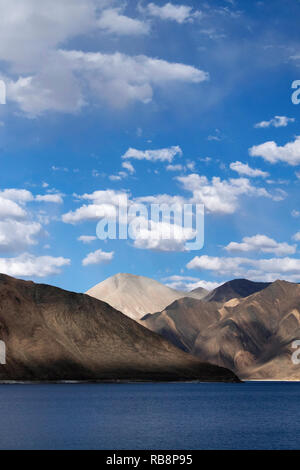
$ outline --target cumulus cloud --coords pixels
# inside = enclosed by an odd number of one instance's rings
[[[290,164],[288,165],[296,166],[300,164],[300,136],[296,136],[295,140],[293,142],[289,142],[283,146],[279,146],[273,141],[269,141],[257,146],[253,146],[253,147],[249,149],[249,154],[254,157],[261,157],[265,160],[271,163],[284,162]]]
[[[258,169],[254,169],[252,168],[247,164],[242,163],[242,162],[237,161],[230,164],[230,169],[236,172],[240,175],[242,175],[250,177],[261,177],[265,178],[269,176],[269,173]]]
[[[104,252],[100,249],[98,250],[90,253],[83,259],[82,264],[84,266],[94,265],[105,264],[111,262],[114,256],[114,252]]]
[[[0,34],[0,59],[12,63],[15,70],[28,71],[36,70],[39,65],[43,64],[49,52],[55,50],[59,44],[61,44],[68,39],[77,35],[86,33],[92,29],[97,27],[97,6],[100,7],[106,2],[99,0],[78,0],[74,1],[46,0],[39,2],[35,0],[29,0],[13,3],[8,0],[0,0],[0,7],[2,20]]]
[[[9,199],[3,198],[5,197],[0,196],[0,217],[2,220],[7,218],[12,219],[24,219],[26,216],[26,211],[15,202]]]
[[[30,191],[23,189],[19,189],[12,188],[8,189],[5,189],[1,191],[0,192],[0,197],[2,197],[18,203],[22,203],[23,204],[31,201],[35,198],[34,197]]]
[[[221,283],[215,282],[202,280],[196,277],[186,276],[175,275],[166,278],[163,280],[167,286],[176,290],[189,292],[195,289],[199,288],[203,288],[210,291],[218,287]]]
[[[149,25],[143,21],[136,19],[131,18],[122,14],[122,8],[113,8],[111,9],[105,9],[101,15],[97,23],[99,28],[103,30],[108,33],[113,34],[118,36],[129,35],[135,36],[148,34],[150,30]]]
[[[205,255],[193,258],[187,265],[187,269],[207,270],[212,272],[219,276],[225,276],[228,278],[235,278],[244,277],[255,280],[271,282],[280,279],[290,280],[292,282],[298,282],[300,278],[300,259],[287,257],[283,258],[259,259],[253,259],[241,257],[213,257]]]
[[[275,116],[275,117],[268,121],[262,121],[254,125],[256,126],[253,127],[257,128],[261,128],[276,127],[276,128],[281,127],[287,127],[287,125],[291,122],[295,122],[295,118],[289,118],[285,116]]]
[[[147,220],[137,216],[131,223],[132,231],[134,238],[134,247],[147,250],[167,252],[177,252],[186,251],[185,244],[195,238],[196,234],[195,230],[189,228],[185,228],[175,224],[164,221],[158,222],[151,220]]]
[[[162,149],[154,150],[147,150],[143,151],[132,148],[129,148],[126,153],[122,157],[122,159],[129,159],[146,160],[154,162],[159,161],[166,162],[164,161],[171,162],[176,155],[182,156],[182,149],[178,146],[173,146],[171,147]]]
[[[0,220],[0,253],[16,252],[21,251],[33,245],[37,245],[37,237],[41,235],[42,231],[42,227],[40,223],[36,222],[29,222],[14,220],[8,219],[10,220]]]
[[[90,204],[85,204],[74,211],[70,211],[62,216],[63,223],[76,224],[86,221],[96,221],[102,218],[115,218],[117,208],[126,206],[128,202],[128,194],[125,192],[120,192],[112,190],[104,190],[102,191],[96,191],[90,194],[86,193],[80,196],[75,194],[75,197],[79,200],[85,200],[91,202]]]
[[[91,204],[89,205],[84,205],[74,211],[71,211],[63,215],[62,218],[63,222],[70,224],[74,224],[81,223],[85,221],[95,221],[99,220],[104,217],[111,218],[115,217],[116,213],[112,205],[108,204]]]
[[[278,256],[284,256],[294,254],[296,253],[296,245],[290,245],[286,242],[280,243],[277,242],[273,239],[265,235],[260,234],[250,237],[244,237],[241,243],[231,242],[227,247],[226,245],[225,250],[231,253],[240,252],[255,252],[272,253]]]
[[[70,265],[70,260],[62,257],[43,256],[37,257],[30,254],[26,253],[14,258],[0,258],[0,272],[11,276],[22,277],[27,277],[32,276],[41,278],[60,273],[62,267]]]
[[[123,107],[132,102],[150,103],[156,87],[162,88],[170,83],[199,83],[209,78],[207,73],[195,67],[144,56],[131,56],[117,52],[109,54],[68,50],[61,50],[70,40],[80,36],[101,31],[115,35],[130,35],[147,34],[150,26],[144,21],[126,16],[119,7],[112,8],[107,0],[78,0],[74,1],[46,0],[40,2],[29,0],[12,5],[8,0],[0,0],[0,9],[3,13],[0,35],[0,59],[8,64],[6,80],[8,102],[15,103],[27,117],[35,117],[49,111],[55,112],[72,113],[79,112],[90,100],[104,102],[115,107]]]
[[[187,190],[193,193],[192,202],[204,204],[206,210],[212,213],[231,214],[235,212],[239,205],[239,197],[245,195],[252,196],[274,198],[265,188],[254,187],[249,180],[245,178],[239,178],[226,180],[222,180],[218,177],[213,177],[210,182],[206,176],[201,176],[197,174],[191,174],[187,176],[176,177],[177,179],[183,186]]]
[[[53,76],[49,80],[49,75],[55,64],[49,68],[49,72],[45,73],[43,78],[41,68],[34,80],[40,83],[40,90],[35,86],[38,95],[35,99],[36,114],[38,114],[39,99],[45,109],[48,104],[54,108],[62,110],[66,100],[66,112],[80,109],[83,105],[88,103],[88,96],[102,103],[106,102],[113,107],[122,108],[132,102],[141,102],[146,104],[152,101],[155,90],[158,86],[161,90],[169,84],[198,84],[209,79],[209,74],[193,66],[177,63],[173,63],[163,60],[142,55],[138,56],[131,56],[117,52],[110,54],[106,54],[99,52],[92,53],[73,50],[60,50],[55,55],[55,60],[60,62],[58,73],[67,75],[65,81],[62,76],[57,79]],[[26,91],[32,82],[28,82],[22,90],[19,86],[18,103],[24,107],[30,105],[26,99]],[[65,100],[62,95],[62,91],[68,81],[68,88]],[[82,83],[84,83],[85,94],[83,96]],[[47,86],[43,87],[44,81],[47,81]],[[31,92],[29,99],[33,99]],[[52,75],[56,72],[54,68]],[[54,101],[51,105],[52,97]],[[23,97],[26,103],[22,101]]]
[[[22,111],[32,117],[40,115],[47,111],[74,113],[80,111],[83,106],[88,105],[90,97],[95,102],[105,103],[116,108],[123,108],[133,102],[140,102],[146,104],[152,101],[155,90],[158,86],[161,90],[169,84],[198,84],[209,79],[208,73],[189,65],[174,63],[159,59],[145,56],[131,56],[117,52],[110,54],[60,50],[49,56],[46,63],[42,63],[35,74],[23,75],[16,80],[6,79],[8,100],[16,102]]]
[[[185,5],[181,5],[173,4],[169,2],[162,6],[159,6],[151,2],[147,6],[145,10],[151,16],[160,18],[162,20],[169,20],[174,21],[180,24],[188,22],[193,22],[197,18],[201,17],[202,15],[200,11],[193,11],[192,7]]]
[[[24,77],[22,76],[15,80],[6,79],[8,100],[14,102],[21,110],[24,114],[31,118],[41,115],[46,112],[72,113],[76,113],[86,104],[78,81],[75,77],[65,61],[58,54],[53,57],[49,58],[49,62],[45,65],[41,64],[41,68],[37,74]]]

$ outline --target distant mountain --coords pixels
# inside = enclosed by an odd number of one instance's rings
[[[205,301],[212,302],[226,302],[234,298],[244,298],[249,296],[264,289],[270,285],[270,283],[259,282],[255,282],[244,279],[235,279],[224,284],[218,287],[209,293],[204,298]]]
[[[192,290],[188,293],[189,298],[190,297],[197,298],[200,300],[204,298],[208,295],[210,291],[207,290],[207,289],[200,287],[197,288]]]
[[[175,302],[160,313],[147,316],[142,323],[153,331],[158,332],[184,350],[198,356],[201,360],[206,361],[230,368],[240,377],[247,379],[300,380],[300,366],[292,363],[292,355],[295,350],[291,347],[294,340],[300,339],[300,285],[278,280],[265,288],[245,298],[232,299],[224,304],[186,299]]]
[[[5,342],[7,350],[5,365],[0,365],[0,380],[44,381],[79,380],[103,381],[108,380],[140,380],[145,381],[162,380],[238,381],[235,375],[227,369],[204,363],[176,348],[162,337],[145,328],[108,305],[89,296],[66,291],[50,286],[15,279],[4,275],[0,275],[0,340]]]
[[[150,278],[129,274],[121,273],[109,278],[87,291],[86,294],[99,300],[106,302],[132,319],[139,320],[146,314],[160,311],[168,305],[178,299],[187,296],[195,297],[197,298],[203,296],[203,292],[197,293],[189,293],[175,290]]]

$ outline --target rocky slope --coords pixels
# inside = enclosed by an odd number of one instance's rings
[[[178,349],[159,335],[153,333],[108,305],[84,294],[77,294],[46,285],[41,285],[0,275],[0,339],[7,344],[6,365],[0,365],[0,380],[24,380],[39,381],[74,380],[191,380],[214,381],[237,381],[236,377],[229,370],[204,363]]]
[[[202,298],[204,293],[203,291],[192,293],[188,293],[172,289],[152,279],[141,276],[137,276],[130,274],[120,273],[100,283],[86,292],[90,296],[102,301],[106,302],[129,317],[139,321],[145,314],[160,311],[175,300],[186,296],[190,296],[196,298]]]
[[[154,315],[147,316],[142,323],[153,331],[160,333],[182,349],[198,356],[201,360],[211,362],[231,369],[242,378],[247,379],[300,380],[300,365],[293,364],[292,355],[295,350],[291,347],[294,340],[300,339],[300,285],[282,281],[278,281],[259,291],[245,298],[233,299],[223,304],[215,302],[207,302],[188,299],[182,299],[174,303],[162,312]]]

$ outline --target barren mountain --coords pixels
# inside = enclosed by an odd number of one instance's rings
[[[160,333],[179,347],[196,355],[202,360],[217,364],[229,368],[243,379],[300,380],[300,366],[292,363],[292,355],[295,350],[291,347],[294,340],[300,339],[300,285],[281,281],[277,281],[264,289],[251,295],[246,298],[232,299],[224,304],[186,299],[179,300],[160,313],[147,316],[142,323],[153,331]]]
[[[161,312],[146,315],[142,320],[141,323],[150,329],[160,334],[185,351],[192,351],[199,332],[203,330],[220,319],[219,304],[211,303],[206,303],[200,300],[189,298],[183,298],[174,302]]]
[[[244,298],[249,296],[264,289],[270,285],[270,283],[259,282],[255,282],[244,279],[235,279],[224,284],[218,287],[209,293],[204,298],[205,301],[212,302],[226,302],[234,298]]]
[[[139,321],[145,314],[160,311],[174,301],[185,296],[189,296],[197,298],[201,298],[203,295],[202,289],[200,293],[188,293],[172,289],[152,279],[146,277],[129,274],[120,273],[100,283],[86,292],[90,296],[102,301],[106,302],[129,317]]]
[[[227,369],[204,363],[178,349],[159,335],[153,333],[105,303],[83,294],[78,294],[62,290],[55,287],[19,280],[0,274],[0,339],[6,343],[6,365],[0,365],[0,380],[100,380],[192,380],[215,381],[237,381],[235,375]]]
[[[194,298],[196,298],[200,300],[204,298],[208,295],[210,291],[204,288],[200,287],[194,289],[188,293],[188,296]]]

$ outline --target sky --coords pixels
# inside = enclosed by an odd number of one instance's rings
[[[300,2],[296,0],[247,2],[239,0],[186,1],[58,0],[20,0],[16,2],[0,0],[0,78],[6,87],[6,104],[0,104],[0,272],[81,292],[119,272],[148,276],[175,288],[189,290],[198,287],[213,288],[230,279],[242,277],[258,281],[287,280],[300,283],[300,106],[295,81],[300,80]],[[202,250],[187,251],[184,243],[190,238],[183,234],[181,239],[157,241],[153,223],[142,240],[98,240],[96,233],[97,224],[120,199],[130,203],[205,204],[205,241]]]

